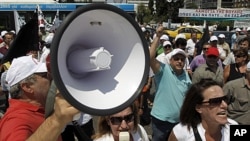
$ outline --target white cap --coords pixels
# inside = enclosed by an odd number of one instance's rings
[[[242,30],[240,28],[236,28],[235,32],[236,30],[238,32]]]
[[[5,36],[6,32],[7,34],[8,32],[4,30],[4,31],[1,32],[1,37]]]
[[[218,37],[221,38],[225,38],[225,35],[223,34],[219,34]]]
[[[16,34],[15,30],[11,30],[10,32],[13,32],[11,33]]]
[[[215,36],[211,36],[210,39],[210,41],[218,41],[218,38]]]
[[[248,26],[247,31],[250,31],[250,27],[249,28]]]
[[[31,54],[30,56],[24,56],[17,58],[13,59],[13,60],[10,67],[7,72],[6,78],[6,82],[7,80],[9,86],[12,86],[16,84],[22,80],[35,73],[47,72],[47,70],[46,63],[43,63],[39,62],[34,58],[33,58]]]
[[[180,38],[186,39],[186,38],[185,34],[179,33],[181,34],[179,34],[175,37],[175,41]]]
[[[163,47],[167,45],[173,46],[172,45],[170,41],[164,41],[163,43]]]
[[[39,28],[44,27],[46,26],[44,24],[40,24],[39,27]]]
[[[160,38],[160,40],[164,40],[168,41],[169,39],[169,37],[167,35],[163,34]]]
[[[179,48],[177,48],[171,51],[171,57],[169,58],[171,58],[176,55],[178,54],[182,54],[182,55],[186,56],[186,55],[185,51]]]

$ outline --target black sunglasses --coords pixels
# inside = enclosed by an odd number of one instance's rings
[[[123,117],[110,117],[110,120],[113,125],[120,125],[124,119],[126,123],[132,122],[134,119],[134,114],[132,113]]]
[[[171,45],[167,45],[165,46],[163,47],[165,48],[171,48]]]
[[[240,58],[240,57],[244,57],[244,55],[235,55],[235,57]]]
[[[203,104],[204,103],[209,103],[210,106],[217,106],[221,104],[222,102],[223,101],[227,103],[228,104],[230,104],[232,101],[232,96],[229,96],[225,95],[225,96],[214,98],[212,98],[207,101],[200,102]]]
[[[173,57],[174,61],[179,61],[180,59],[183,63],[184,62],[186,58],[184,57],[175,56]]]
[[[208,50],[210,48],[203,48],[203,50]]]

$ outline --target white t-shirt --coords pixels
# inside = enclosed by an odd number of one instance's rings
[[[149,141],[148,136],[144,128],[140,125],[138,125],[138,130],[136,132],[132,133],[133,141]],[[113,134],[106,134],[104,135],[100,138],[93,140],[96,141],[114,141],[114,139],[112,135]],[[141,132],[142,133],[139,133],[139,129]]]
[[[193,133],[193,129],[192,127],[189,131],[186,125],[182,125],[181,123],[177,124],[173,129],[173,131],[178,141],[193,141],[195,140],[194,131]],[[239,124],[237,122],[233,120],[228,118],[228,123],[221,129],[222,137],[221,141],[229,141],[230,136],[230,132],[229,125],[235,125]],[[205,130],[202,125],[201,123],[197,125],[197,129],[202,140],[202,141],[206,141],[205,136]]]

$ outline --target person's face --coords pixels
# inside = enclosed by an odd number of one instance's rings
[[[217,62],[219,58],[219,57],[212,55],[208,55],[210,56],[206,56],[206,61],[207,65],[212,66],[217,66]]]
[[[192,36],[191,37],[193,41],[197,41],[197,35],[198,34],[194,33],[190,35]]]
[[[210,42],[211,46],[217,46],[217,42],[219,41],[215,40]]]
[[[129,107],[120,112],[116,114],[110,116],[108,122],[109,125],[111,129],[113,136],[115,140],[119,139],[119,133],[123,131],[127,131],[131,133],[134,131],[134,118],[135,118],[132,110],[131,107]]]
[[[203,96],[204,98],[202,104],[196,106],[196,110],[199,114],[200,113],[202,119],[202,123],[209,124],[219,125],[223,125],[227,123],[227,101],[225,97],[223,97],[224,95],[223,91],[221,87],[215,85],[210,87],[205,90],[204,89]],[[214,99],[215,98],[217,99]]]
[[[204,45],[202,51],[203,49],[203,53],[206,54],[207,50],[212,46],[208,45]]]
[[[10,44],[13,39],[13,36],[9,34],[6,34],[4,37],[4,41],[7,45],[11,45]]]
[[[245,62],[247,58],[248,57],[243,55],[237,54],[233,55],[235,56],[235,62],[238,63]]]
[[[225,38],[218,38],[218,42],[219,44],[223,44],[225,42]]]
[[[171,52],[171,45],[167,45],[163,47],[164,51],[165,54],[169,54],[167,53]]]
[[[185,64],[186,57],[184,55],[180,54],[178,54],[174,55],[172,58],[171,56],[170,63],[172,67],[175,71],[182,71]]]
[[[244,41],[239,44],[240,48],[247,48],[248,50],[249,42],[248,41]]]
[[[45,104],[47,96],[50,86],[50,80],[48,79],[48,75],[45,71],[45,73],[35,73],[36,81],[31,87],[32,87],[34,91],[34,95],[35,95],[37,100],[44,106],[45,106]]]

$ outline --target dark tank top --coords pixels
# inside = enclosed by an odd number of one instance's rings
[[[240,73],[240,71],[235,62],[234,64],[230,64],[230,69],[229,76],[227,82],[233,80],[240,78],[244,76],[244,73]]]

